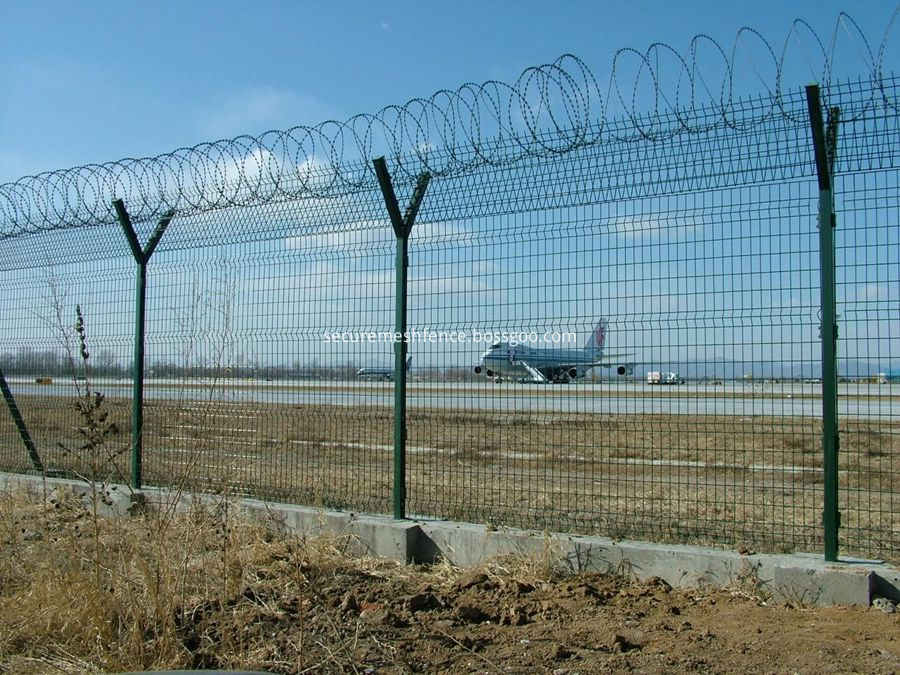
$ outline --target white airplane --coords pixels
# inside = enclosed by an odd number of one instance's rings
[[[392,381],[394,378],[394,367],[388,367],[381,368],[375,367],[363,367],[358,370],[355,377],[362,379],[379,379],[387,381]],[[412,355],[407,359],[405,368],[407,372],[411,369]]]
[[[545,384],[550,383],[562,383],[585,377],[593,367],[616,368],[617,375],[633,375],[634,363],[616,361],[633,354],[612,354],[604,356],[604,347],[607,331],[607,320],[600,318],[583,349],[568,349],[534,348],[520,344],[515,346],[499,341],[492,344],[481,356],[481,365],[474,367],[474,372],[500,381],[504,378],[518,376],[520,381]]]

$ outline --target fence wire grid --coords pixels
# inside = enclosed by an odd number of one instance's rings
[[[121,196],[144,244],[170,208],[175,213],[147,264],[141,483],[186,487],[344,510],[391,513],[394,496],[394,423],[395,235],[370,161],[372,126],[388,131],[397,149],[388,160],[402,211],[423,171],[432,175],[409,237],[405,509],[409,516],[768,551],[821,551],[824,487],[818,191],[807,104],[802,87],[742,98],[597,121],[588,105],[600,89],[585,65],[569,56],[543,70],[531,69],[515,86],[458,90],[442,112],[443,126],[465,99],[468,111],[505,110],[499,93],[522,103],[528,135],[516,136],[511,112],[490,141],[455,121],[453,143],[400,152],[433,128],[438,97],[400,112],[307,133],[310,144],[329,138],[326,162],[302,142],[288,152],[285,134],[242,140],[141,160],[47,174],[0,187],[0,365],[38,458],[27,451],[12,414],[0,415],[0,469],[132,482],[136,263],[110,204]],[[834,172],[838,332],[840,552],[896,560],[900,544],[900,138],[897,81],[877,64],[866,78],[827,83],[826,105],[840,107]],[[365,121],[357,156],[346,158],[334,149]],[[569,112],[565,123],[538,104],[553,98]]]

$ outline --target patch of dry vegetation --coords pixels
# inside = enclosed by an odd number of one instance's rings
[[[130,514],[108,515],[64,487],[41,492],[0,492],[0,673],[75,673],[187,668],[259,670],[276,673],[333,672],[364,673],[457,672],[694,672],[817,671],[825,659],[837,671],[894,672],[900,667],[897,617],[871,609],[801,609],[771,606],[751,577],[729,590],[674,589],[658,578],[636,583],[624,567],[619,574],[566,573],[550,547],[536,557],[508,556],[465,571],[444,563],[421,567],[353,554],[359,543],[347,537],[302,538],[287,532],[275,517],[244,512],[226,498],[194,503],[180,510],[137,500]]]
[[[303,643],[303,609],[318,602],[315,589],[319,578],[337,569],[372,570],[391,564],[353,558],[347,552],[348,541],[339,538],[306,540],[285,536],[274,523],[265,523],[234,515],[235,507],[223,498],[213,508],[197,503],[185,513],[162,505],[140,505],[130,517],[104,517],[66,488],[53,488],[45,495],[21,492],[1,494],[0,515],[0,670],[44,672],[52,667],[72,672],[181,668],[270,666],[278,662],[278,653],[263,636],[248,632],[248,615],[268,612],[285,614],[283,608],[268,607],[265,597],[273,586],[296,598],[298,650]],[[308,638],[301,665],[313,665],[316,659],[338,663],[340,657]]]
[[[316,670],[356,672],[366,666],[406,671],[390,642],[379,637],[380,629],[404,622],[379,586],[390,588],[411,612],[437,607],[434,593],[450,593],[464,573],[446,563],[420,567],[354,554],[357,542],[349,536],[300,537],[286,532],[276,517],[245,513],[227,499],[195,501],[187,509],[135,499],[128,515],[104,514],[104,489],[97,489],[100,505],[64,486],[47,487],[44,494],[32,488],[0,493],[0,672],[87,672],[187,668],[243,668],[295,673]],[[516,584],[530,589],[562,578],[562,569],[547,555],[536,558],[505,559],[468,573],[475,583]],[[474,621],[488,616],[483,611],[469,608]]]

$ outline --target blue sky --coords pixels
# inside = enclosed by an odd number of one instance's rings
[[[891,2],[757,2],[664,2],[640,0],[625,2],[411,2],[181,2],[169,1],[19,2],[0,0],[0,97],[0,183],[48,170],[131,157],[150,156],[200,142],[347,117],[468,83],[496,79],[511,82],[528,66],[546,63],[567,52],[584,59],[605,89],[613,56],[622,46],[643,50],[658,40],[683,51],[695,34],[706,33],[730,50],[738,26],[754,26],[780,50],[793,18],[804,18],[825,41],[831,36],[839,10],[847,8],[876,49],[895,8]],[[855,74],[865,47],[845,27],[839,43],[840,62]],[[748,41],[742,77],[767,76],[767,64]],[[805,67],[802,40],[797,42],[798,81],[809,80],[814,66]]]

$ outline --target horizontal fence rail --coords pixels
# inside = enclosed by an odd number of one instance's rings
[[[468,86],[345,123],[212,144],[155,158],[50,173],[0,187],[0,359],[8,414],[0,415],[0,469],[213,491],[340,509],[768,551],[821,551],[897,560],[900,535],[900,136],[897,80],[881,67],[886,37],[861,80],[824,79],[814,95],[782,83],[787,55],[803,26],[796,25],[775,67],[777,85],[758,98],[741,98],[720,86],[714,99],[691,65],[708,42],[699,39],[680,57],[683,92],[645,117],[629,111],[612,118],[598,101],[629,102],[614,76],[604,96],[590,71],[573,56],[525,73],[515,85]],[[822,196],[810,117],[813,100],[825,110],[833,232],[833,301],[838,351],[823,364]],[[828,366],[834,366],[837,406],[822,409]],[[630,54],[646,67],[660,68],[652,52],[617,55],[620,70]],[[739,65],[721,49],[726,83]]]

